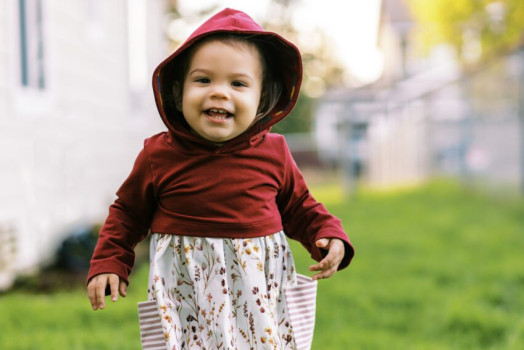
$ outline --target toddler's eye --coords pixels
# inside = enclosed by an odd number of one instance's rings
[[[234,81],[233,83],[232,81],[232,86],[237,87],[245,87],[248,85],[243,82],[239,81]]]
[[[203,83],[201,84],[206,84],[210,83],[210,79],[206,78],[198,78],[194,80],[196,81],[194,82]]]

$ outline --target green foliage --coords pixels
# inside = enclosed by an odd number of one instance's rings
[[[453,183],[436,182],[422,188],[389,193],[361,192],[351,199],[345,199],[337,185],[317,186],[313,188],[313,194],[343,221],[356,247],[356,256],[349,268],[336,274],[332,279],[320,281],[317,305],[317,318],[313,349],[371,349],[375,350],[416,349],[524,349],[524,265],[522,261],[524,245],[524,200],[496,199],[466,190]],[[51,349],[139,349],[136,302],[146,299],[147,266],[132,274],[129,296],[101,311],[93,312],[83,290],[46,295],[8,294],[0,297],[0,350],[24,349],[46,350]],[[311,263],[307,252],[297,242],[291,242],[298,271],[308,275],[307,268]]]
[[[302,93],[295,107],[290,114],[277,124],[273,127],[273,131],[280,133],[292,133],[309,132],[311,129],[314,99]]]
[[[453,45],[460,56],[464,56],[464,48],[472,42],[478,40],[481,46],[481,57],[486,58],[519,45],[523,43],[524,21],[524,2],[520,0],[434,0],[430,1],[422,0],[408,0],[412,12],[419,25],[421,36],[427,48],[442,43],[448,43]]]

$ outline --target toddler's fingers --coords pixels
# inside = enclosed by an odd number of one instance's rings
[[[119,290],[120,295],[123,297],[125,297],[127,293],[127,283],[123,281],[120,281]]]
[[[312,271],[320,271],[320,273],[317,273],[311,277],[315,280],[322,279],[331,277],[336,271],[338,266],[339,265],[335,265],[330,261],[326,261],[326,259],[324,259],[319,263],[315,265],[311,266],[310,266],[309,270]]]
[[[88,284],[87,291],[88,289],[88,296],[93,309],[93,310],[97,310],[96,293],[96,284],[92,279]]]
[[[329,238],[323,238],[321,239],[320,239],[315,242],[317,247],[320,248],[325,249],[329,246],[330,240]]]
[[[324,250],[328,250],[331,239],[327,238],[323,238],[316,241],[315,244],[318,248],[320,248]],[[311,271],[315,271],[324,270],[327,262],[326,260],[327,256],[315,265],[310,266],[309,270]]]
[[[329,241],[329,249],[328,253],[325,258],[321,260],[318,264],[310,266],[309,271],[320,271],[322,272],[313,276],[314,279],[328,278],[332,276],[337,270],[339,265],[342,260],[344,253],[344,244],[339,240],[335,239]]]
[[[101,309],[105,309],[105,290],[108,283],[108,276],[106,275],[100,275],[97,280],[96,283],[96,299],[97,307]]]
[[[119,286],[119,278],[117,275],[113,274],[109,275],[109,282],[111,295],[111,299],[114,303],[115,302],[118,300]]]
[[[335,274],[336,270],[335,268],[331,268],[331,269],[326,270],[312,276],[313,280],[326,279],[331,277]]]

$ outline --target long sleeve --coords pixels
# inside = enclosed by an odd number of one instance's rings
[[[341,269],[348,266],[354,254],[354,249],[338,218],[330,214],[324,206],[313,198],[308,189],[303,177],[295,163],[287,146],[285,149],[286,163],[284,173],[284,182],[277,197],[277,203],[281,213],[284,230],[289,237],[298,241],[310,252],[312,258],[317,261],[321,260],[325,254],[315,245],[316,241],[322,238],[338,238],[344,242],[345,250],[345,255],[339,267]]]
[[[117,192],[117,198],[109,209],[109,214],[100,232],[99,238],[91,262],[91,266],[88,276],[88,281],[96,275],[103,273],[114,273],[128,283],[128,277],[134,264],[135,256],[134,249],[136,245],[148,235],[151,221],[156,204],[151,167],[147,158],[147,153],[145,147],[139,154],[128,177]]]

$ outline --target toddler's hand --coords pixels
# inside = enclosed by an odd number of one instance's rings
[[[328,250],[327,256],[317,264],[310,266],[309,269],[311,271],[322,271],[319,273],[312,276],[314,280],[322,279],[331,277],[337,270],[344,256],[345,252],[344,244],[342,240],[334,238],[332,239],[324,238],[316,241],[316,246],[321,249]]]
[[[127,284],[123,281],[121,281],[118,275],[114,274],[99,274],[92,278],[89,282],[87,287],[88,293],[89,298],[92,305],[93,310],[101,309],[105,309],[105,296],[106,286],[109,285],[111,293],[111,299],[113,302],[117,301],[119,293],[122,297],[126,297]]]

